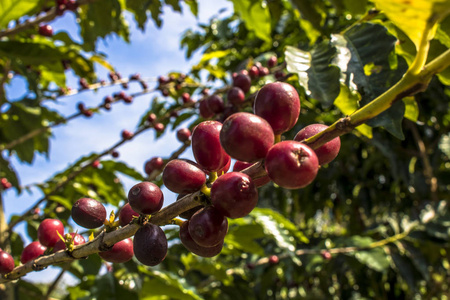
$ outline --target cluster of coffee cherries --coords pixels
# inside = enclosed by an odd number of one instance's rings
[[[55,3],[56,11],[56,15],[59,16],[63,15],[66,11],[74,11],[78,8],[79,4],[76,0],[56,0]],[[49,37],[53,36],[53,28],[48,24],[40,24],[38,29],[38,33],[43,36]],[[50,9],[50,7],[46,9],[44,10]]]

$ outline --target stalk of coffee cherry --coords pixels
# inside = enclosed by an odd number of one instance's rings
[[[326,129],[326,125],[312,124],[299,131],[293,140],[281,141],[281,135],[292,128],[297,122],[301,108],[300,98],[294,87],[287,83],[277,82],[267,84],[258,91],[253,103],[253,113],[238,111],[251,87],[251,78],[246,71],[235,75],[227,96],[228,106],[224,105],[223,99],[217,95],[208,96],[199,103],[200,114],[206,119],[218,114],[225,116],[223,123],[215,120],[207,120],[198,124],[191,133],[186,131],[177,133],[179,140],[185,142],[190,138],[195,161],[183,159],[174,159],[165,164],[162,174],[163,183],[171,191],[180,195],[178,201],[163,208],[164,196],[159,187],[151,182],[139,182],[128,191],[128,202],[120,209],[117,222],[114,215],[108,217],[105,207],[95,199],[80,198],[72,207],[72,218],[79,225],[88,229],[105,228],[97,237],[87,242],[81,235],[73,232],[65,233],[62,222],[55,219],[45,219],[40,225],[38,231],[38,241],[31,243],[23,250],[21,258],[22,265],[15,268],[13,258],[4,251],[0,251],[0,273],[4,274],[0,282],[16,279],[33,270],[38,270],[52,264],[79,259],[98,252],[105,261],[120,263],[128,261],[134,257],[144,265],[155,266],[165,259],[168,249],[167,239],[160,225],[175,224],[180,226],[180,242],[192,253],[205,257],[213,257],[221,252],[228,229],[228,218],[232,219],[245,217],[256,207],[258,200],[258,188],[272,181],[280,187],[291,189],[303,188],[313,182],[321,165],[331,162],[338,154],[340,147],[339,136],[314,149],[302,142]],[[151,171],[162,166],[155,161],[149,167]],[[236,160],[233,170],[229,172],[231,158]]]

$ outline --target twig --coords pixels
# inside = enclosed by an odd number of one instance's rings
[[[423,163],[423,168],[424,168],[423,172],[427,183],[430,187],[430,196],[433,202],[437,202],[439,199],[437,193],[438,184],[437,183],[437,179],[433,173],[433,169],[429,160],[426,147],[418,131],[417,127],[412,121],[407,122],[408,126],[411,130],[412,134],[419,150],[419,155]]]
[[[39,16],[32,20],[29,19],[22,23],[14,27],[1,31],[0,32],[0,38],[1,38],[19,33],[29,28],[36,26],[41,23],[46,22],[48,22],[54,19],[58,16],[56,12],[56,7],[52,7],[49,11],[44,14]],[[97,0],[79,0],[76,2],[80,5],[83,5]]]

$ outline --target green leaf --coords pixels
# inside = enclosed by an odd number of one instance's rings
[[[135,19],[138,24],[138,27],[142,30],[144,30],[147,19],[147,12],[150,11],[152,19],[153,19],[155,23],[159,28],[162,24],[162,21],[160,17],[162,13],[162,5],[160,0],[152,1],[130,0],[126,0],[126,5],[127,9],[134,14]]]
[[[219,51],[215,51],[203,54],[203,55],[199,63],[201,63],[200,64],[210,60],[214,58],[221,58],[226,56],[232,51],[230,50],[221,50]]]
[[[270,13],[266,4],[259,0],[255,1],[249,0],[229,0],[233,3],[235,12],[240,15],[240,16],[244,22],[246,27],[249,31],[253,31],[257,37],[267,42],[271,42],[271,28]]]
[[[414,122],[417,122],[419,114],[419,110],[418,105],[414,97],[410,96],[412,97],[407,97],[403,98],[403,102],[405,106],[405,112],[404,117]]]
[[[285,53],[287,66],[287,70],[298,75],[300,85],[304,87],[309,95],[320,102],[325,108],[329,108],[338,96],[340,92],[340,86],[339,82],[340,74],[340,69],[336,66],[332,65],[332,61],[336,53],[336,48],[332,47],[327,41],[314,46],[310,53],[287,45]]]
[[[346,255],[354,257],[361,263],[374,270],[380,272],[384,271],[388,269],[390,264],[389,263],[388,256],[381,247],[377,247],[369,250],[350,252],[352,253],[346,253]],[[369,246],[375,241],[369,237],[357,236],[353,236],[351,237],[342,239],[337,242],[336,245],[348,247],[349,246],[357,247],[361,248]]]
[[[297,243],[308,243],[309,241],[297,227],[291,222],[280,214],[270,209],[262,208],[255,208],[250,214],[254,219],[256,223],[262,226],[264,231],[266,235],[272,236],[275,240],[279,247],[291,253],[295,251]]]
[[[229,230],[225,238],[225,243],[243,251],[245,253],[251,253],[255,254],[259,256],[264,256],[265,254],[264,250],[255,240],[263,238],[265,236],[264,234],[263,227],[259,224],[240,224],[236,226],[233,226],[234,222],[230,220],[229,225]]]
[[[122,15],[122,8],[118,0],[99,0],[89,4],[81,6],[79,12],[81,33],[86,49],[93,51],[96,43],[99,38],[104,38],[109,35],[114,33],[116,34],[127,42],[129,42],[129,30]]]
[[[198,17],[198,4],[197,0],[186,0],[183,2],[188,5],[192,13],[195,17]]]
[[[400,79],[406,69],[406,64],[397,65],[397,69],[391,69],[391,65],[389,64],[390,54],[394,48],[396,40],[393,36],[389,35],[385,27],[377,24],[364,23],[350,28],[344,35],[351,57],[347,68],[347,72],[349,77],[357,87],[363,97],[360,104],[364,105],[371,101],[384,92]],[[396,102],[391,108],[372,119],[366,124],[373,127],[382,126],[393,135],[400,139],[404,138],[401,125],[405,109],[403,102]],[[373,43],[374,39],[378,43]]]
[[[345,85],[341,85],[341,90],[339,95],[334,102],[334,105],[339,108],[340,111],[345,115],[349,115],[355,111],[359,108],[359,103],[361,96],[356,92],[350,92],[349,88]],[[356,128],[360,133],[369,138],[373,138],[372,132],[372,128],[366,124],[361,125],[356,127]]]
[[[2,0],[0,3],[0,28],[6,28],[10,21],[16,20],[25,15],[34,9],[41,5],[40,1],[34,0]]]
[[[388,1],[382,0],[372,0],[383,13],[413,41],[417,48],[422,40],[422,39],[431,40],[435,34],[437,21],[438,22],[443,19],[446,15],[450,13],[450,0],[412,0],[408,1],[400,0],[392,0]],[[428,27],[433,29],[429,32],[425,32]],[[425,37],[424,34],[428,34]]]
[[[170,299],[188,300],[190,299],[195,300],[199,300],[203,299],[196,291],[194,287],[189,285],[184,278],[179,277],[172,273],[166,272],[162,272],[154,270],[146,269],[141,266],[140,270],[148,276],[145,276],[142,288],[140,295],[140,299],[145,300],[154,298],[156,296],[164,296]]]
[[[443,134],[441,138],[438,145],[439,150],[443,152],[449,159],[450,157],[450,133],[448,134]]]
[[[309,0],[290,0],[294,7],[296,7],[301,14],[301,17],[306,20],[310,22],[317,30],[321,30],[325,16],[318,6],[321,5],[315,1]]]

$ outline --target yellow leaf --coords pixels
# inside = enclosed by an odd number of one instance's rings
[[[432,39],[436,31],[437,23],[450,13],[450,0],[372,0],[378,9],[380,10],[398,27],[412,40],[417,49],[423,37],[430,41]],[[424,36],[424,34],[428,34],[428,36]],[[427,30],[429,27],[431,30]]]

